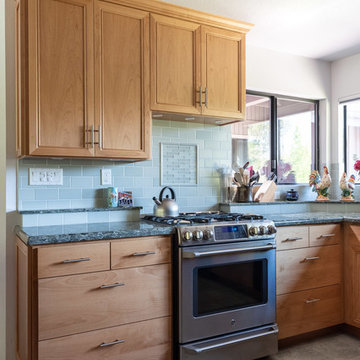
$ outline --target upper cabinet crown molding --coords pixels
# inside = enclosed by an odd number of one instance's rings
[[[245,104],[245,35],[252,28],[251,24],[193,10],[156,0],[17,0],[16,12],[17,56],[17,156],[71,157],[140,160],[150,159],[151,153],[151,111],[163,112],[177,120],[190,115],[191,119],[204,118],[215,124],[224,124],[244,119]]]
[[[152,13],[157,13],[162,15],[199,23],[205,25],[213,26],[246,33],[250,31],[254,26],[253,24],[233,19],[212,14],[188,8],[158,0],[105,0],[107,1],[124,5],[131,7],[141,8],[143,10]]]

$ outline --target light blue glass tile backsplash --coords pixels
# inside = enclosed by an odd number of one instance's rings
[[[220,166],[231,166],[231,126],[216,126],[159,120],[153,120],[153,137],[152,160],[133,163],[117,162],[104,160],[56,159],[24,159],[19,161],[19,210],[30,210],[68,208],[81,208],[104,207],[103,189],[109,187],[100,185],[100,169],[109,167],[112,171],[113,186],[118,187],[119,191],[133,190],[134,202],[135,206],[143,206],[143,213],[151,213],[153,208],[152,196],[158,196],[161,189],[160,182],[160,143],[166,143],[197,144],[199,151],[199,184],[194,186],[174,186],[180,211],[208,210],[217,209],[220,201],[220,177],[216,169]],[[28,169],[33,167],[46,168],[63,168],[63,186],[50,186],[42,187],[29,185]]]

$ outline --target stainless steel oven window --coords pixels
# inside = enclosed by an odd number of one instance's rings
[[[266,259],[259,259],[255,260],[245,261],[222,265],[213,265],[194,268],[194,277],[193,286],[194,301],[193,314],[195,317],[208,315],[210,314],[264,304],[266,303],[268,298],[267,269],[268,264]]]

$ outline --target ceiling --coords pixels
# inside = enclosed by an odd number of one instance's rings
[[[233,0],[167,0],[167,2],[252,23],[256,26],[248,33],[247,43],[254,46],[307,57],[329,61],[352,55],[360,52],[360,0]]]

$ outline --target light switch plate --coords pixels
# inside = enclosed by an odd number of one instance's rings
[[[57,169],[59,168],[54,169],[44,168],[29,168],[29,185],[44,185],[48,186],[59,185],[63,185],[63,169]]]
[[[101,169],[101,185],[112,185],[112,174],[111,169]]]

